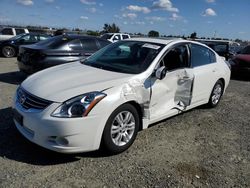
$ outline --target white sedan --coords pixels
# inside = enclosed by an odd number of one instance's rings
[[[226,62],[211,49],[204,45],[196,42],[178,39],[172,40],[141,38],[130,39],[111,44],[95,53],[87,59],[80,62],[70,63],[43,70],[27,78],[18,88],[13,102],[14,116],[14,121],[17,128],[28,140],[48,149],[64,153],[83,152],[97,150],[101,146],[112,153],[119,153],[129,148],[134,141],[139,130],[145,129],[151,124],[204,104],[214,107],[218,104],[230,80],[230,70]]]

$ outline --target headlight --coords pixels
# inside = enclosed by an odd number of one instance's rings
[[[77,117],[83,117],[88,115],[88,114],[96,104],[106,96],[107,95],[101,92],[91,92],[73,98],[65,102],[54,111],[51,115],[51,116],[56,117],[70,118]]]

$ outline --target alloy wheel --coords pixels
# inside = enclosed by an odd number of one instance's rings
[[[119,113],[118,113],[114,119],[112,124],[111,127],[111,137],[114,144],[118,146],[123,146],[127,144],[131,139],[133,136],[136,124],[135,119],[135,118],[131,112],[127,111],[123,111]]]

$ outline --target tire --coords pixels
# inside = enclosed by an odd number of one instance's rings
[[[208,107],[212,108],[217,106],[220,101],[221,98],[223,94],[224,89],[224,85],[222,81],[220,80],[218,80],[215,84],[211,93],[208,104]]]
[[[7,58],[10,58],[15,56],[16,54],[16,50],[11,46],[4,46],[2,49],[2,55]]]
[[[130,104],[124,104],[116,109],[110,116],[107,121],[103,132],[102,141],[102,145],[107,152],[114,154],[120,153],[128,149],[133,143],[137,135],[139,128],[139,124],[140,122],[138,113],[135,107]]]

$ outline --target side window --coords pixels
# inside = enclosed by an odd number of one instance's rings
[[[73,50],[82,50],[82,46],[81,45],[80,40],[76,39],[78,40],[72,40],[72,41],[68,43],[69,48],[71,48]]]
[[[210,55],[210,62],[212,63],[216,62],[216,55],[214,54],[215,53],[210,50],[209,51]]]
[[[121,40],[120,34],[116,34],[113,39],[114,40]]]
[[[180,68],[188,67],[188,48],[184,45],[179,46],[175,47],[168,52],[163,59],[163,62],[167,70],[169,71]]]
[[[94,52],[98,50],[98,47],[97,47],[95,39],[81,39],[82,46],[85,51]]]
[[[46,40],[47,39],[51,37],[47,36],[40,35],[39,38],[40,41]]]
[[[24,33],[25,33],[24,29],[16,29],[16,35],[18,35]]]
[[[210,64],[210,50],[207,48],[199,45],[193,44],[191,46],[191,63],[193,67],[196,67],[205,65]]]
[[[25,40],[23,41],[30,42],[34,42],[38,41],[38,37],[35,35],[27,35],[21,38]]]
[[[12,29],[10,28],[6,28],[1,31],[2,35],[14,35]]]
[[[105,40],[98,40],[99,43],[101,48],[102,48],[108,45],[109,44],[111,43]]]
[[[128,35],[122,35],[122,38],[125,39],[129,38]]]

